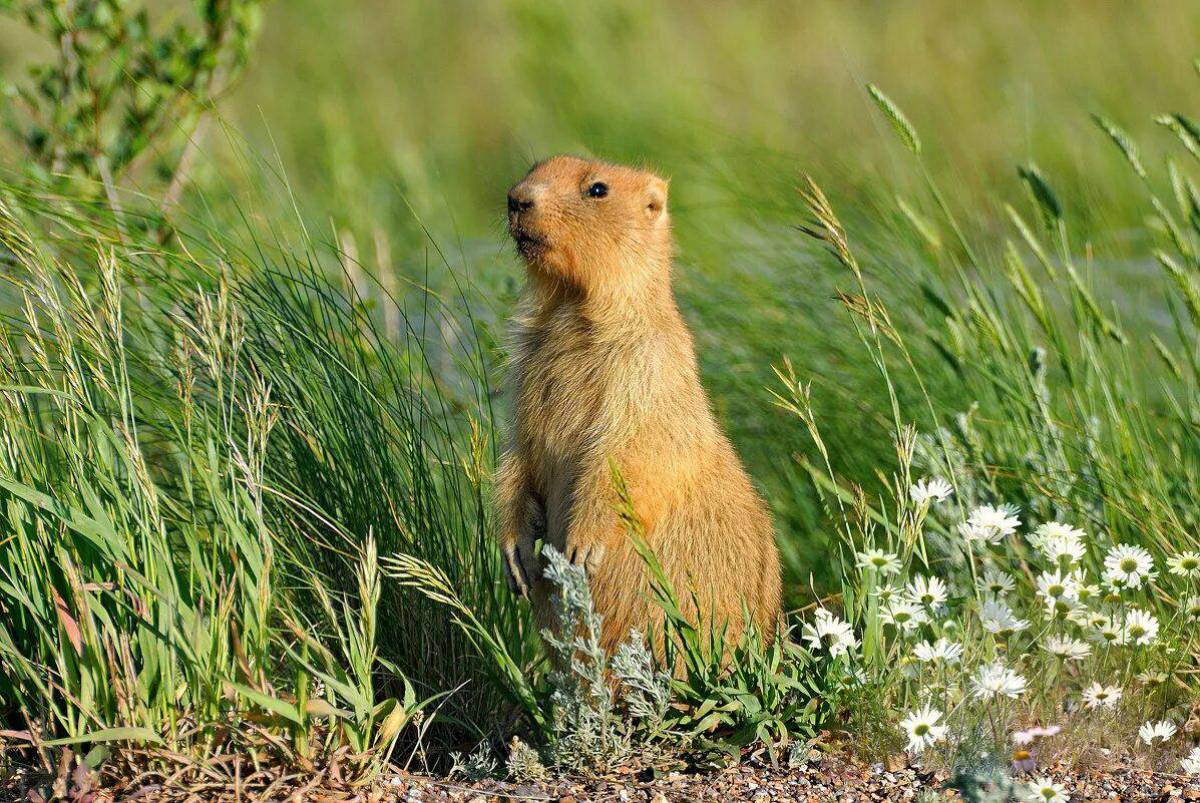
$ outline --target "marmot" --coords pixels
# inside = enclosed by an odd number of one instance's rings
[[[769,514],[712,412],[699,378],[692,338],[676,304],[671,285],[673,243],[667,205],[667,182],[652,173],[604,162],[559,155],[537,164],[507,194],[509,231],[527,267],[528,282],[522,309],[516,319],[511,381],[514,385],[515,419],[495,480],[499,534],[513,590],[531,597],[540,622],[547,625],[549,592],[533,544],[539,537],[586,567],[596,609],[603,617],[602,646],[611,654],[632,629],[661,631],[661,612],[652,600],[644,565],[620,520],[610,461],[619,469],[648,542],[691,616],[726,630],[727,644],[741,635],[746,613],[769,641],[780,620],[780,563]]]

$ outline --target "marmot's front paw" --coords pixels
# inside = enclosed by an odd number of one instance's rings
[[[604,544],[592,543],[574,547],[568,546],[567,556],[572,564],[582,566],[589,575],[593,574],[597,569],[603,557],[605,550]]]
[[[537,569],[536,542],[531,538],[519,538],[516,543],[504,546],[505,567],[510,589],[513,593],[528,598]]]
[[[504,547],[503,552],[507,580],[511,592],[527,598],[529,594],[529,586],[528,579],[520,565],[519,559],[517,555],[517,546],[513,544]]]

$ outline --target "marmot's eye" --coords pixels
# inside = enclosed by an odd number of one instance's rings
[[[606,196],[609,190],[608,185],[602,182],[594,182],[587,188],[586,193],[587,197],[596,198],[602,198]]]

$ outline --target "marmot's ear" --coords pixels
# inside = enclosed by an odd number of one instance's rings
[[[666,211],[668,191],[668,183],[664,180],[657,177],[650,177],[645,194],[645,213],[648,220],[656,221],[663,217]]]

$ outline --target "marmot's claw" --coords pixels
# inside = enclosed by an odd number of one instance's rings
[[[529,594],[528,576],[521,565],[516,544],[504,548],[506,575],[511,593],[528,598]]]
[[[604,546],[599,544],[592,544],[594,545],[574,548],[569,550],[568,559],[574,565],[582,566],[589,575],[594,573],[604,553]]]

